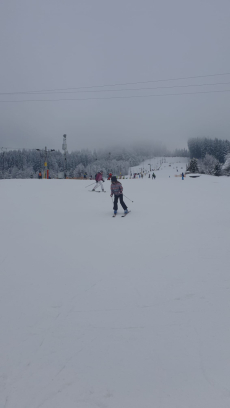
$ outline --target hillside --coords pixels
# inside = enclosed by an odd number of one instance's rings
[[[124,199],[131,213],[123,219],[120,206],[117,218],[112,218],[112,201],[109,193],[110,181],[105,182],[106,194],[88,192],[92,187],[84,188],[92,182],[88,180],[1,180],[0,285],[1,316],[0,353],[0,407],[9,408],[156,408],[228,408],[230,404],[230,370],[229,357],[230,331],[229,327],[230,289],[229,266],[230,262],[229,241],[230,216],[229,211],[230,193],[229,178],[203,175],[195,179],[188,176],[183,180],[174,176],[185,170],[186,158],[168,158],[158,167],[160,159],[156,158],[131,171],[144,167],[160,168],[155,171],[156,179],[122,179],[125,195],[134,202]]]

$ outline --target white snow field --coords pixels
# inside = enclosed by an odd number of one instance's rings
[[[110,181],[105,182],[106,194],[88,192],[90,180],[0,180],[1,231],[0,236],[0,408],[230,408],[230,178],[200,175],[197,179],[186,176],[185,180],[175,176],[185,169],[186,159],[167,158],[156,173],[156,179],[122,180],[124,192],[134,203],[123,197],[132,213],[123,219],[120,206],[117,218],[112,218],[112,202],[109,191]],[[154,167],[159,159],[150,161]]]

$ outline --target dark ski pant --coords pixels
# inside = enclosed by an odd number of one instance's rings
[[[123,194],[119,194],[121,195],[114,195],[114,205],[113,209],[116,211],[117,211],[118,205],[117,206],[118,200],[119,199],[120,199],[120,203],[123,209],[126,210],[127,208],[127,207],[123,200]]]

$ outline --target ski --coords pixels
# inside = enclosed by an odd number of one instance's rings
[[[116,214],[111,217],[115,218],[116,216]]]
[[[121,216],[122,217],[126,217],[128,213],[132,212],[130,211],[127,212],[127,213]]]
[[[90,192],[95,192],[99,193],[102,192],[106,193],[106,191],[97,191],[87,190]]]

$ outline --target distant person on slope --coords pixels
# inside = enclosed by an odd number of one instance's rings
[[[99,185],[101,186],[101,190],[104,191],[104,187],[102,182],[104,182],[103,175],[103,171],[101,171],[97,173],[95,177],[96,183],[93,189],[91,190],[93,191],[97,190],[96,189]]]
[[[156,176],[154,172],[152,174],[152,180],[154,178],[155,180]]]
[[[114,211],[114,215],[118,214],[117,213],[118,203],[118,198],[120,201],[120,203],[123,209],[125,214],[128,213],[128,210],[126,205],[123,200],[123,188],[121,183],[117,180],[116,176],[112,176],[111,181],[111,198],[114,194],[114,208],[113,206]]]
[[[39,179],[42,179],[42,175],[41,171],[39,171],[38,176]]]

